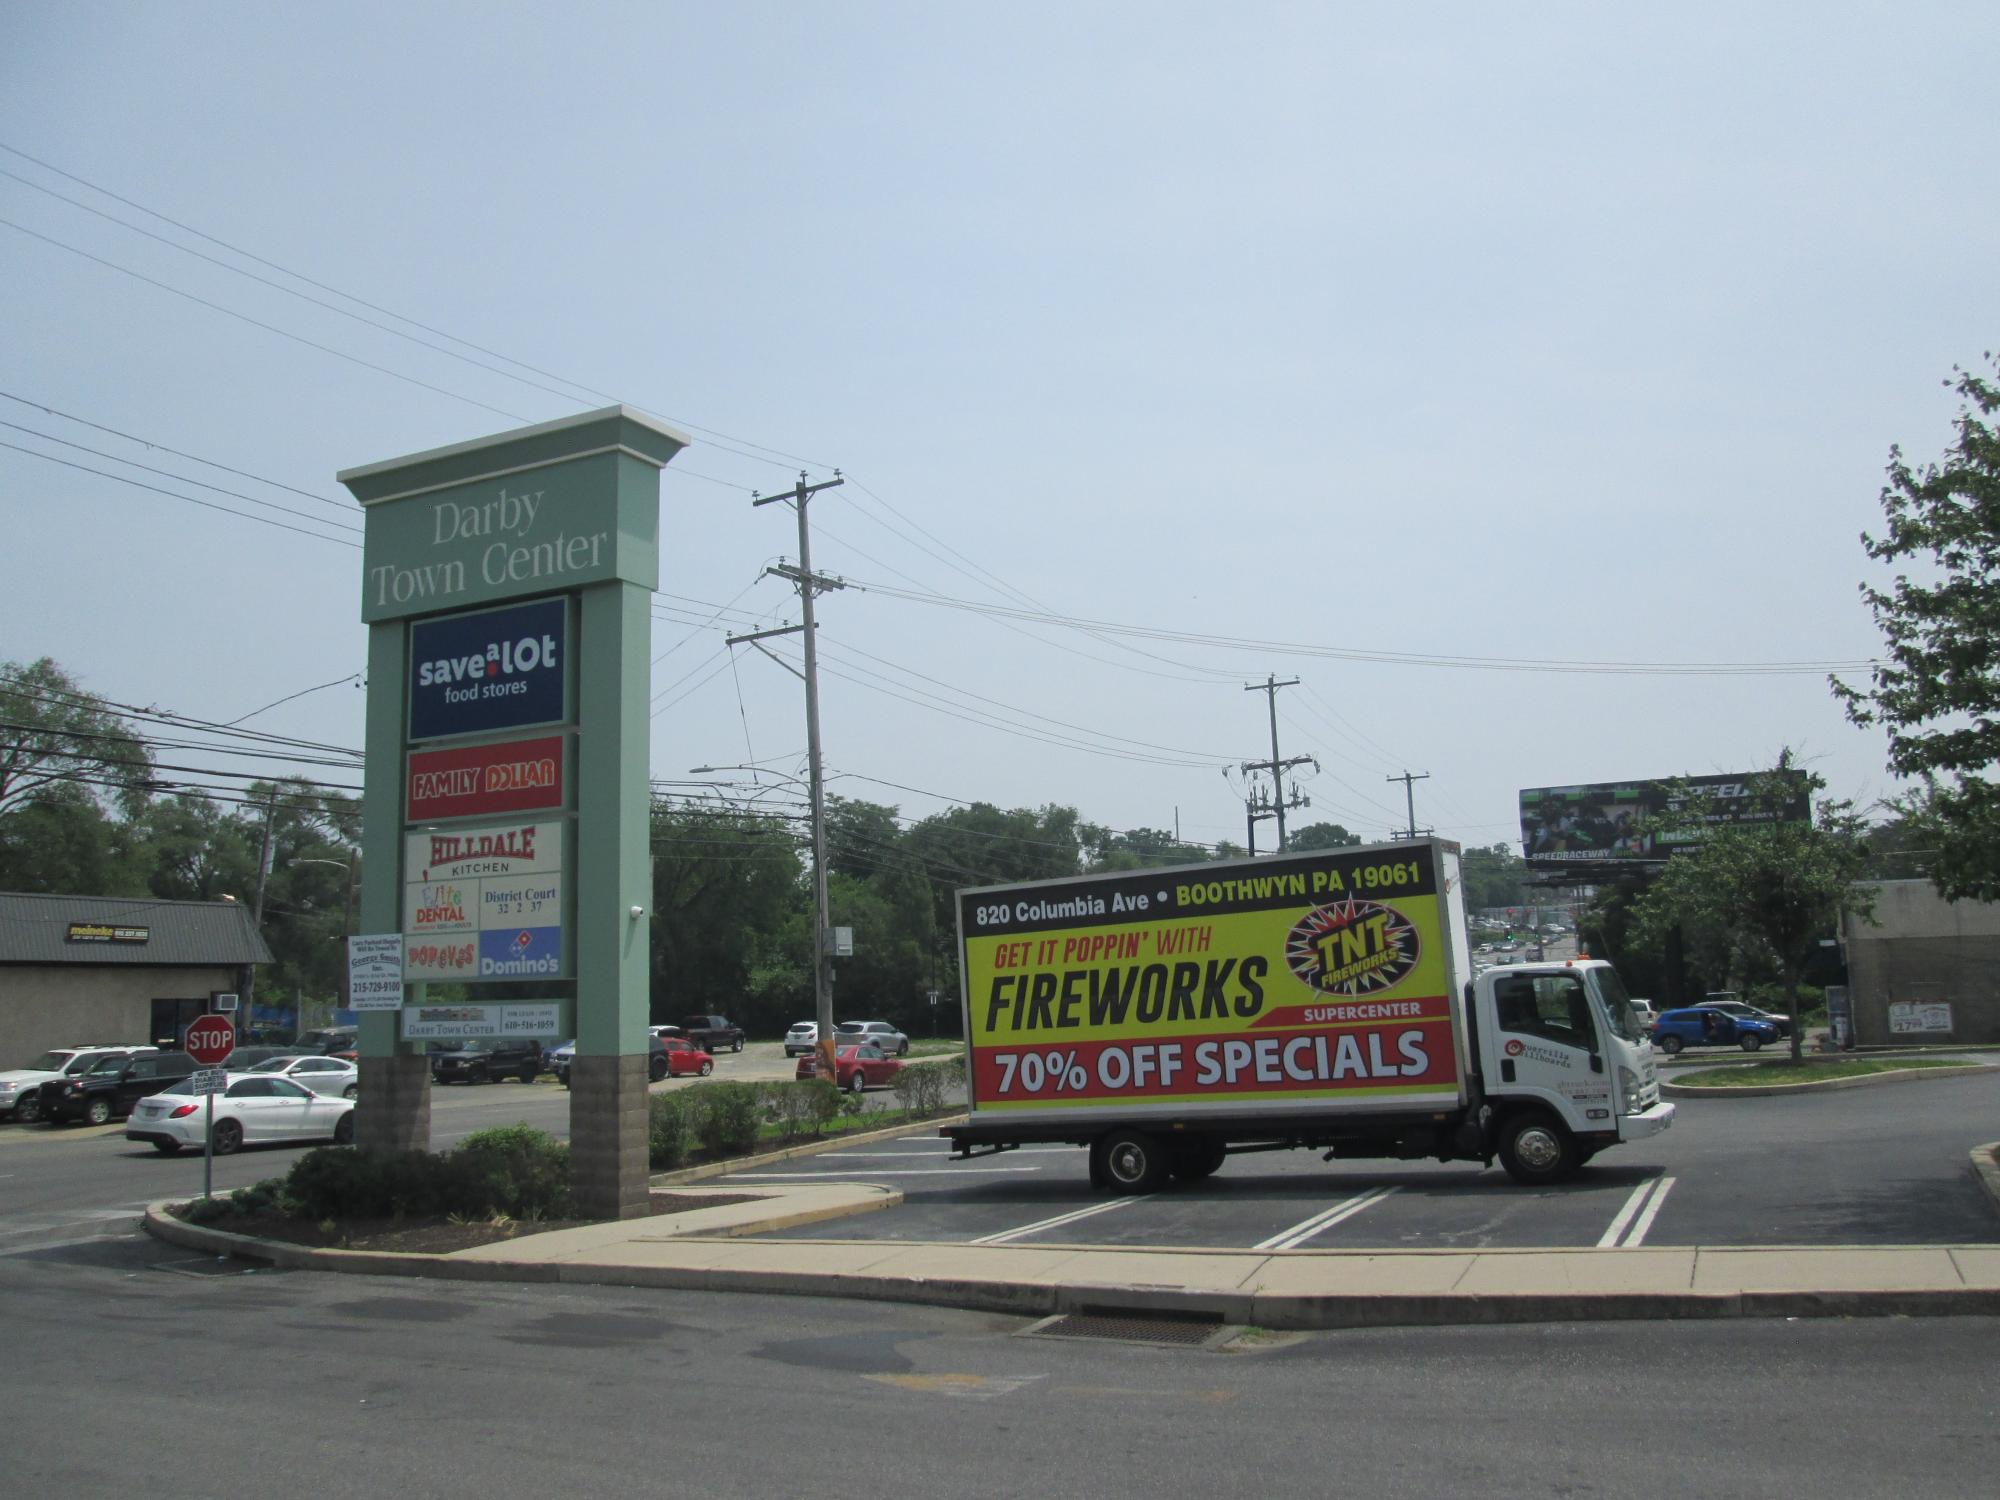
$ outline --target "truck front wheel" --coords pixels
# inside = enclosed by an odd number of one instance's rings
[[[1128,1195],[1152,1192],[1164,1182],[1168,1169],[1166,1154],[1158,1142],[1141,1132],[1120,1129],[1100,1138],[1091,1145],[1091,1180],[1119,1194]]]
[[[1502,1128],[1498,1145],[1502,1166],[1515,1181],[1524,1185],[1542,1186],[1560,1182],[1572,1174],[1580,1164],[1581,1155],[1574,1138],[1560,1122],[1545,1113],[1533,1111],[1513,1116]]]

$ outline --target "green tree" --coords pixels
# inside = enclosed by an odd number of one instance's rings
[[[810,930],[812,898],[796,832],[787,820],[754,812],[675,807],[659,801],[652,810],[653,903],[650,964],[651,1017],[656,1022],[676,1022],[684,1013],[723,1012],[752,1032],[768,1032],[811,1010]]]
[[[1462,866],[1468,910],[1480,910],[1498,907],[1517,907],[1528,905],[1524,883],[1526,872],[1525,862],[1506,843],[1497,843],[1489,847],[1472,846],[1465,849]]]
[[[1147,828],[1122,831],[1086,824],[1080,829],[1080,837],[1086,851],[1088,873],[1107,873],[1205,862],[1213,856],[1204,846],[1181,842],[1172,832]]]
[[[31,663],[0,662],[0,817],[61,788],[80,788],[95,801],[129,811],[143,805],[149,791],[152,762],[148,749],[96,695],[87,693],[48,656]]]
[[[135,850],[128,827],[109,816],[103,806],[81,786],[51,785],[0,818],[0,890],[39,893],[127,896],[146,895],[144,851]]]
[[[1861,591],[1887,641],[1886,659],[1874,666],[1871,686],[1858,689],[1833,678],[1832,687],[1857,725],[1881,725],[1889,735],[1889,769],[1926,783],[1913,813],[1936,850],[1931,877],[1946,898],[2000,898],[2000,786],[1989,775],[2000,756],[2000,435],[1993,420],[2000,409],[2000,383],[1961,369],[1952,383],[1961,399],[1955,440],[1940,462],[1914,468],[1893,448],[1881,499],[1888,525],[1885,535],[1861,538],[1869,557],[1899,569],[1888,591],[1863,583]]]
[[[1710,825],[1694,851],[1674,856],[1633,910],[1633,922],[1647,941],[1659,941],[1674,923],[1718,932],[1778,972],[1792,1026],[1791,1051],[1795,1062],[1803,1055],[1797,989],[1821,938],[1835,931],[1846,913],[1867,916],[1873,901],[1856,883],[1868,860],[1864,823],[1849,800],[1822,798],[1811,821]],[[1797,798],[1799,773],[1788,750],[1774,769],[1751,778],[1751,796],[1775,811]],[[1689,793],[1682,820],[1698,825],[1707,809],[1699,797]],[[1823,791],[1825,779],[1810,773],[1804,778],[1810,794]]]
[[[1338,823],[1316,822],[1294,830],[1288,830],[1286,842],[1288,851],[1298,852],[1360,845],[1363,841],[1360,835],[1352,833]]]

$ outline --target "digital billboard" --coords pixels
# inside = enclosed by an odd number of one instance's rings
[[[1801,771],[1771,771],[1527,789],[1519,793],[1523,849],[1529,867],[1556,868],[1572,865],[1658,862],[1698,846],[1712,828],[1808,821],[1810,809],[1806,777]]]

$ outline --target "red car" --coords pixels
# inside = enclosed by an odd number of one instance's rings
[[[682,1037],[666,1036],[660,1039],[664,1048],[669,1076],[709,1076],[715,1067],[713,1057]]]
[[[904,1064],[871,1044],[837,1045],[835,1049],[836,1082],[841,1089],[859,1094],[866,1087],[891,1085]],[[802,1080],[814,1078],[818,1055],[813,1053],[800,1057],[795,1077]]]

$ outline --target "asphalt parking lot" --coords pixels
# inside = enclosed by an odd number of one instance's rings
[[[1604,1153],[1570,1183],[1545,1191],[1518,1187],[1500,1171],[1471,1164],[1332,1162],[1305,1151],[1235,1156],[1209,1181],[1137,1198],[1108,1198],[1091,1189],[1081,1148],[1034,1146],[960,1163],[943,1140],[923,1135],[829,1152],[716,1180],[730,1185],[840,1178],[892,1185],[906,1196],[901,1207],[841,1222],[837,1237],[1008,1244],[1080,1243],[1140,1247],[1438,1250],[1663,1245],[1902,1245],[2000,1242],[2000,1216],[1970,1172],[1968,1148],[2000,1137],[2000,1066],[1990,1074],[1794,1097],[1680,1100],[1676,1124],[1666,1135]],[[781,1233],[777,1238],[827,1238],[827,1225]]]

